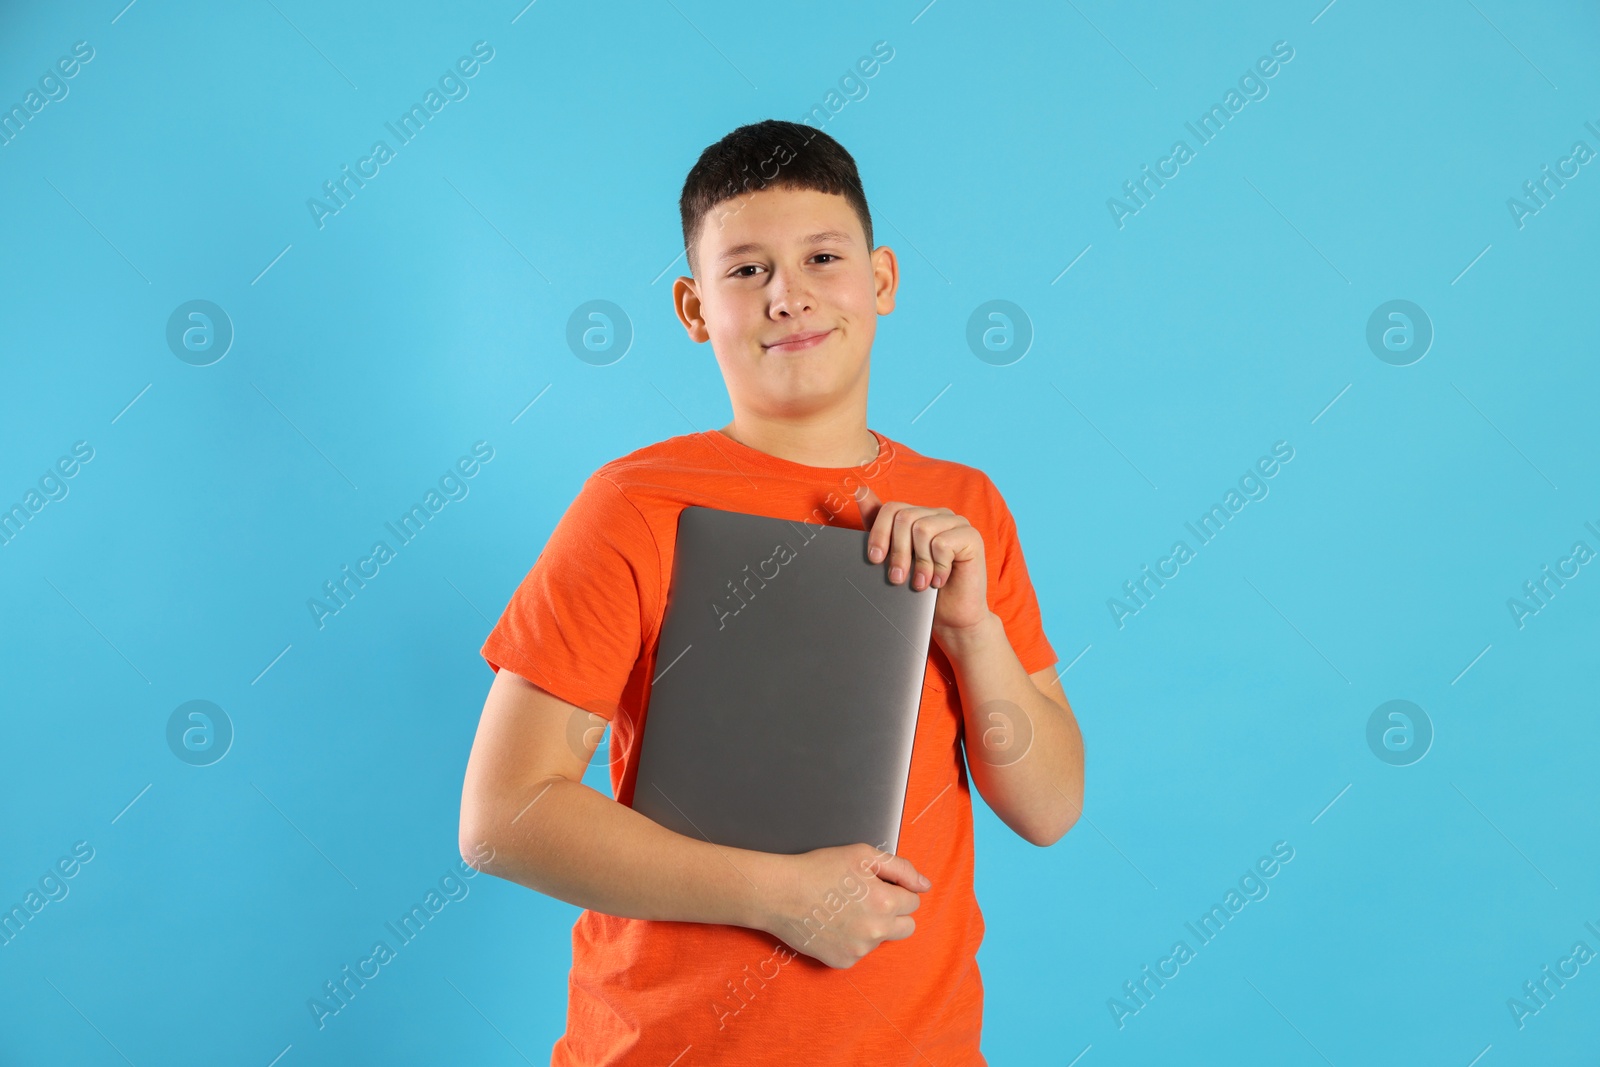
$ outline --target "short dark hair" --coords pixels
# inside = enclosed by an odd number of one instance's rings
[[[704,149],[687,176],[680,198],[681,223],[691,274],[699,276],[695,249],[707,215],[723,202],[773,186],[807,189],[844,196],[863,226],[869,252],[873,246],[871,215],[854,159],[834,138],[817,128],[794,122],[771,119],[739,127]]]

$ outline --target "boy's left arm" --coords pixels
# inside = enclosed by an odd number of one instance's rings
[[[1054,843],[1070,829],[1081,812],[1084,789],[1084,754],[1081,733],[1053,666],[1028,675],[1007,636],[1001,618],[989,608],[985,547],[981,534],[963,517],[946,508],[919,507],[901,502],[882,503],[868,487],[858,498],[872,561],[886,561],[892,582],[909,581],[914,589],[938,588],[933,634],[954,668],[963,711],[965,741],[970,775],[987,803],[1005,823],[1026,840],[1042,847]]]
[[[1043,847],[1054,843],[1073,826],[1081,811],[1084,787],[1084,748],[1079,728],[1053,666],[1028,675],[1006,636],[1000,617],[991,611],[985,619],[964,631],[937,631],[937,638],[954,668],[963,711],[965,744],[971,778],[990,807],[1011,828],[1030,843]]]

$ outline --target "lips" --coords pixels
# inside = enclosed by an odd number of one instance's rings
[[[776,342],[766,346],[768,351],[783,353],[795,352],[813,347],[831,334],[832,328],[826,330],[808,331],[792,334]]]

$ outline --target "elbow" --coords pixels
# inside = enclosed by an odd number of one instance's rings
[[[1075,798],[1071,798],[1055,812],[1053,820],[1039,823],[1028,828],[1027,832],[1021,832],[1021,836],[1031,844],[1043,848],[1054,844],[1076,825],[1082,811],[1082,794],[1080,790]]]
[[[1075,823],[1075,818],[1044,828],[1033,828],[1029,832],[1021,834],[1029,843],[1041,848],[1049,847],[1059,841]]]
[[[458,831],[458,846],[462,859],[478,870],[487,873],[499,873],[495,868],[496,857],[502,853],[519,853],[528,846],[521,842],[527,837],[532,818],[519,829],[515,824],[563,775],[549,775],[527,787],[537,794],[514,816],[506,798],[525,791],[520,789],[501,791],[485,788],[467,788],[463,794]]]
[[[494,847],[485,837],[463,833],[459,839],[459,849],[461,857],[468,865],[481,872],[493,873],[490,866],[496,854]]]
[[[458,832],[458,848],[462,859],[472,867],[482,872],[488,870],[496,852],[489,830],[491,820],[484,817],[475,807],[464,802]]]

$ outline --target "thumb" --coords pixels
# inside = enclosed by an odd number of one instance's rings
[[[870,531],[877,514],[883,502],[870,487],[864,483],[854,495],[854,500],[860,515],[863,530]]]
[[[919,872],[906,857],[897,855],[882,861],[875,874],[881,880],[900,885],[909,890],[919,893],[927,891],[932,885],[931,880]]]

